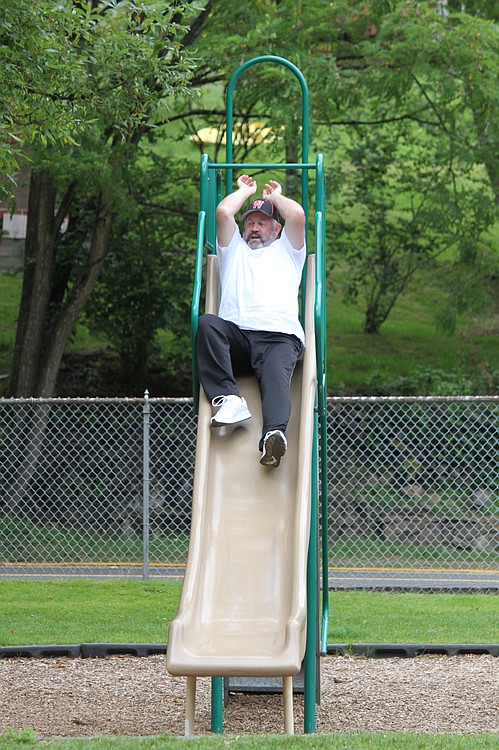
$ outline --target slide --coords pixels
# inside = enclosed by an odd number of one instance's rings
[[[305,652],[307,591],[306,586],[309,532],[316,373],[314,322],[315,256],[310,254],[307,261],[305,319],[306,347],[303,359],[296,368],[292,383],[292,415],[287,432],[288,450],[278,469],[260,466],[258,446],[262,424],[259,392],[255,378],[244,378],[237,382],[252,414],[251,419],[237,426],[212,429],[208,424],[213,410],[202,392],[200,396],[191,531],[188,558],[179,609],[170,629],[167,651],[167,668],[171,674],[189,676],[289,676],[299,672]],[[209,255],[207,271],[207,313],[218,310],[217,256]]]

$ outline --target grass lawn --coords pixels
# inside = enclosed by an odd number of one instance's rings
[[[0,375],[7,372],[10,366],[15,338],[19,302],[21,293],[22,279],[22,274],[5,273],[0,273]]]
[[[0,646],[98,643],[167,643],[169,625],[177,610],[181,587],[180,582],[104,581],[80,580],[48,581],[0,581]],[[499,621],[497,617],[497,598],[491,595],[469,594],[393,594],[381,592],[339,591],[329,594],[330,615],[327,643],[499,643]]]
[[[239,750],[278,750],[292,748],[312,748],[316,750],[488,750],[498,747],[498,737],[490,734],[470,735],[418,735],[402,733],[313,735],[298,737],[268,735],[250,736],[209,736],[190,739],[157,736],[150,738],[125,738],[121,737],[88,739],[56,738],[49,741],[37,739],[28,731],[19,734],[9,733],[0,739],[0,750],[42,749],[48,746],[57,750],[181,750],[218,750],[232,748]]]

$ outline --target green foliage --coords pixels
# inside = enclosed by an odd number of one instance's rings
[[[497,373],[499,369],[499,353],[497,345],[497,320],[493,301],[475,318],[468,309],[462,311],[457,322],[456,335],[445,335],[436,329],[435,320],[441,313],[446,296],[447,284],[453,277],[451,261],[440,259],[432,270],[419,272],[418,279],[402,294],[379,335],[373,336],[362,332],[363,313],[360,307],[345,303],[342,289],[344,280],[348,282],[349,270],[345,263],[338,264],[331,275],[327,299],[327,335],[328,387],[330,395],[459,395],[461,386],[470,395],[492,395],[497,392]],[[451,388],[450,394],[446,393],[446,386]]]
[[[73,53],[66,41],[66,30],[72,22],[66,3],[50,3],[51,14],[48,3],[32,3],[25,0],[7,0],[3,3],[0,21],[0,55],[3,83],[0,95],[0,111],[2,115],[0,122],[1,143],[0,154],[0,174],[12,176],[18,167],[20,150],[28,139],[50,142],[62,135],[62,139],[69,139],[84,115],[78,97],[73,96],[75,89],[71,82],[72,77],[77,75],[77,70],[70,62]],[[61,105],[55,103],[58,98]]]
[[[483,368],[480,374],[474,377],[460,368],[452,371],[446,371],[436,368],[416,367],[411,374],[402,376],[388,377],[378,372],[372,373],[366,389],[368,394],[382,396],[387,395],[398,396],[417,395],[440,396],[465,395],[473,396],[488,395],[497,393],[499,389],[499,371],[490,372]]]
[[[330,241],[337,254],[347,255],[351,268],[348,290],[349,298],[364,297],[366,331],[376,332],[391,313],[398,295],[438,255],[452,247],[457,258],[469,260],[459,279],[461,294],[450,288],[439,322],[449,332],[455,329],[457,303],[462,313],[464,300],[477,299],[473,292],[483,280],[483,268],[477,256],[491,256],[498,248],[483,237],[484,229],[494,222],[497,199],[498,110],[495,90],[498,72],[497,37],[491,7],[477,11],[474,6],[453,6],[451,15],[438,11],[434,4],[403,2],[313,4],[303,7],[284,0],[277,5],[261,3],[257,22],[242,31],[234,26],[234,11],[229,5],[213,10],[202,41],[215,39],[217,53],[228,41],[240,53],[230,70],[223,55],[226,78],[242,60],[261,53],[261,38],[267,41],[265,52],[281,55],[297,63],[308,79],[311,109],[311,131],[319,150],[324,151],[330,180],[331,214]],[[274,147],[296,157],[299,151],[299,86],[285,69],[270,65],[252,67],[237,95],[238,116],[264,120],[277,134],[284,124],[284,132]],[[213,65],[213,48],[201,46],[201,55]]]
[[[490,194],[497,204],[498,167],[497,54],[496,12],[492,3],[470,4],[447,3],[451,14],[439,12],[435,5],[402,0],[354,4],[346,2],[297,4],[289,0],[274,3],[258,0],[250,9],[233,2],[206,4],[206,12],[195,2],[138,4],[129,0],[83,3],[38,2],[27,14],[25,1],[7,0],[0,24],[0,56],[6,67],[5,84],[0,95],[1,128],[13,138],[2,139],[6,161],[17,156],[21,145],[29,145],[33,165],[52,175],[60,202],[74,189],[76,198],[68,205],[73,240],[78,233],[77,252],[65,254],[62,241],[54,267],[58,284],[51,299],[51,319],[56,321],[63,300],[90,271],[85,254],[97,225],[87,219],[111,212],[114,220],[113,267],[118,277],[127,263],[126,254],[147,226],[136,211],[145,201],[130,201],[137,172],[130,168],[140,153],[138,146],[147,132],[173,120],[185,124],[161,131],[171,140],[164,152],[177,154],[177,143],[204,125],[223,125],[222,86],[240,63],[255,55],[273,53],[294,61],[306,75],[310,93],[311,135],[320,151],[326,145],[326,164],[330,177],[332,245],[341,246],[351,262],[350,294],[369,294],[367,330],[377,330],[394,308],[394,295],[455,238],[456,253],[468,266],[448,289],[448,300],[442,300],[439,324],[447,333],[458,329],[459,317],[472,297],[477,304],[485,273],[492,294],[495,275],[486,271],[479,258],[492,258],[498,244],[479,233],[492,220]],[[292,161],[299,157],[300,93],[297,81],[282,66],[254,66],[238,88],[235,106],[237,121],[269,124],[276,139],[265,145],[266,154]],[[108,295],[107,312],[113,320],[113,347],[124,353],[125,369],[133,371],[155,350],[154,329],[162,323],[159,304],[142,342],[130,332],[139,318],[137,296],[131,292],[128,316],[119,311],[120,295]],[[168,335],[175,343],[176,352],[182,352],[185,328],[176,308]],[[376,191],[365,182],[355,197],[347,189],[362,168],[362,174],[378,177]],[[154,296],[145,263],[136,272],[135,286]],[[152,227],[148,258],[160,234],[170,243],[170,231]],[[344,157],[349,144],[358,149],[353,170]],[[236,147],[236,160],[248,155],[248,142]],[[172,243],[171,251],[184,250],[186,242]],[[342,172],[333,165],[336,144]],[[369,128],[375,135],[358,137],[361,128]],[[179,288],[174,297],[185,300],[187,290]],[[487,177],[489,194],[477,183]],[[55,340],[54,329],[47,328],[47,341]],[[197,101],[190,96],[193,86],[199,87]],[[153,183],[143,179],[146,195]],[[379,231],[368,230],[374,218]],[[152,165],[142,162],[145,173]]]
[[[127,201],[120,204],[120,222],[111,242],[108,260],[100,277],[85,315],[93,332],[104,335],[119,355],[124,382],[132,391],[143,390],[147,381],[146,374],[151,357],[159,358],[158,330],[162,329],[172,333],[168,348],[176,353],[169,367],[165,365],[166,374],[180,379],[183,372],[190,373],[190,301],[194,259],[193,236],[196,220],[197,196],[192,167],[170,158],[166,164],[152,153],[148,157],[152,165],[148,170],[136,169],[133,178],[129,178],[130,193]]]
[[[138,144],[145,134],[167,119],[173,95],[192,93],[193,60],[185,48],[196,37],[189,23],[202,23],[202,11],[196,2],[159,3],[154,0],[137,4],[131,0],[109,0],[103,3],[58,3],[52,24],[52,3],[43,0],[37,5],[42,21],[48,24],[60,44],[68,48],[63,62],[66,67],[66,92],[51,90],[46,98],[54,103],[41,137],[34,124],[21,133],[25,146],[29,145],[33,175],[31,181],[26,250],[30,262],[26,264],[10,387],[13,394],[51,394],[55,387],[56,377],[65,345],[95,285],[108,250],[113,227],[119,231],[124,219],[121,207],[129,206],[134,164],[139,156]],[[65,125],[58,126],[58,116],[76,98],[81,116],[71,123],[75,136],[68,139]],[[30,116],[37,117],[37,98],[33,97],[30,82],[26,102]],[[60,226],[65,215],[70,215],[68,236],[61,237]],[[19,62],[14,44],[11,61],[14,66]],[[20,93],[14,86],[13,97]]]
[[[497,279],[499,275],[499,256],[497,252],[497,241],[493,233],[488,238],[482,237],[473,246],[469,241],[470,237],[464,236],[459,244],[460,254],[453,265],[444,269],[434,269],[442,288],[442,301],[435,315],[435,322],[437,330],[452,336],[459,332],[459,326],[464,316],[470,316],[481,322],[482,331],[487,332],[487,310],[493,310],[497,289]]]
[[[329,125],[364,123],[380,124],[384,121],[409,119],[431,132],[441,132],[453,141],[462,154],[474,155],[479,144],[474,132],[474,122],[462,117],[463,111],[480,113],[488,123],[488,136],[497,137],[494,92],[497,75],[497,36],[495,27],[481,6],[471,3],[454,5],[452,17],[439,13],[436,4],[412,2],[376,2],[357,4],[340,1],[331,6],[313,9],[313,24],[303,26],[293,40],[296,56],[302,52],[299,42],[305,39],[315,54],[310,61],[309,80],[314,107],[319,114],[318,120],[327,120]],[[468,99],[468,85],[477,94],[474,100]],[[324,65],[330,66],[330,76],[324,76]]]
[[[453,248],[457,253],[461,245],[474,246],[492,219],[489,193],[485,185],[468,180],[464,190],[458,186],[449,171],[447,155],[438,152],[439,141],[434,142],[412,125],[384,125],[381,131],[360,127],[351,133],[341,153],[342,160],[335,172],[336,180],[340,180],[341,189],[333,204],[337,218],[334,224],[334,256],[347,259],[350,270],[345,288],[346,299],[355,302],[361,296],[364,313],[364,333],[378,333],[400,296],[417,272],[430,267],[438,256]]]
[[[435,302],[445,297],[445,285],[453,278],[448,263],[442,263],[432,272],[421,274],[418,285],[404,293],[379,336],[371,336],[361,332],[362,314],[354,305],[344,305],[339,282],[346,272],[340,266],[332,276],[333,285],[328,295],[327,327],[328,335],[328,387],[331,395],[368,394],[377,395],[488,395],[498,392],[499,355],[494,330],[493,305],[480,312],[480,317],[474,319],[465,313],[460,314],[458,336],[443,335],[435,330],[434,318],[443,308]],[[86,378],[71,395],[116,395],[107,385],[104,376],[111,371],[113,386],[116,381],[115,363],[102,353],[104,343],[101,336],[91,336],[86,327],[79,326],[68,348],[63,389],[59,386],[58,395],[67,395],[67,377],[79,367]],[[190,385],[183,380],[182,362],[190,356],[190,347],[173,333],[160,332],[157,339],[159,351],[150,357],[150,367],[160,371],[164,390],[158,391],[154,395],[190,395]],[[0,277],[0,374],[8,373],[11,365],[16,315],[20,294],[20,276],[3,273]],[[186,294],[191,292],[192,282],[189,278],[185,290]],[[153,373],[150,369],[146,384],[149,389]]]
[[[21,0],[4,0],[0,22],[0,57],[2,61],[3,79],[0,107],[3,115],[1,128],[17,142],[17,149],[38,144],[42,146],[82,142],[89,127],[99,119],[109,137],[127,138],[132,130],[144,123],[164,120],[167,113],[166,97],[180,90],[186,90],[192,73],[192,61],[181,49],[182,39],[186,33],[188,16],[200,11],[195,3],[187,1],[164,5],[156,2],[110,1],[102,3],[54,2],[43,0],[34,4]],[[0,150],[6,161],[0,163],[2,174],[16,166],[15,146],[2,138],[7,147]]]

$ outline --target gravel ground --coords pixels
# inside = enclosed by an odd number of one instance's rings
[[[183,736],[186,680],[167,674],[165,655],[147,657],[113,656],[103,659],[56,658],[46,659],[0,659],[0,734],[11,728],[15,733],[31,727],[38,737],[115,735],[150,736],[159,734]],[[373,732],[462,733],[499,733],[499,659],[486,656],[424,656],[406,659],[396,658],[378,659],[332,656],[321,659],[321,705],[317,707],[317,733],[372,731]],[[283,733],[282,695],[231,694],[229,704],[224,711],[224,732],[230,734]],[[210,680],[202,677],[198,680],[195,734],[210,733]],[[294,701],[295,733],[303,733],[303,695],[296,695]]]

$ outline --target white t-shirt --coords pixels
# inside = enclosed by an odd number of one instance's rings
[[[251,249],[243,239],[237,227],[227,248],[217,245],[221,286],[221,299],[218,313],[220,317],[235,323],[242,329],[271,331],[293,334],[304,342],[304,332],[299,320],[298,294],[306,252],[305,245],[299,250],[294,249],[288,239],[284,228],[280,237],[271,244],[263,248]]]

